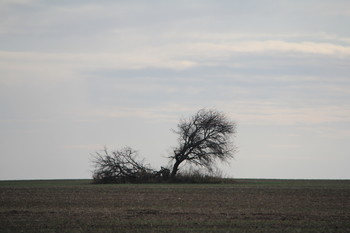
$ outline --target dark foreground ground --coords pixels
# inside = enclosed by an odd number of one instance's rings
[[[66,181],[0,181],[0,232],[151,232],[303,232],[350,232],[350,181],[302,181],[280,180],[238,180],[233,184],[153,184],[131,185],[91,185],[88,180]]]

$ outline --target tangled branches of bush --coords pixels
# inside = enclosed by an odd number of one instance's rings
[[[116,151],[109,152],[106,147],[102,153],[96,152],[93,162],[95,169],[93,175],[94,183],[123,183],[136,182],[141,177],[145,178],[147,175],[152,173],[152,170],[145,165],[143,160],[138,162],[137,157],[137,152],[133,150],[129,147],[126,147],[120,150]]]
[[[125,147],[120,150],[109,152],[106,147],[102,152],[96,152],[93,159],[93,165],[95,170],[93,172],[93,183],[141,183],[158,182],[169,178],[170,170],[163,167],[160,171],[155,171],[151,169],[149,165],[145,164],[145,160],[137,160],[138,153],[129,147]]]

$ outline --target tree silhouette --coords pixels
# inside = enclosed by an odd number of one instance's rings
[[[178,129],[173,131],[178,135],[178,146],[174,151],[174,155],[169,157],[174,160],[173,169],[172,167],[171,177],[175,177],[179,169],[179,165],[185,161],[196,165],[204,167],[211,171],[215,164],[216,160],[226,161],[234,156],[235,148],[231,139],[236,131],[236,124],[232,122],[222,113],[215,110],[200,109],[195,115],[188,119],[182,119],[178,125]]]

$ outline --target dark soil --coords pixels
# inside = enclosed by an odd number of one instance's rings
[[[350,181],[310,181],[266,180],[238,180],[233,184],[173,184],[93,185],[86,181],[70,181],[0,182],[0,232],[350,232]]]

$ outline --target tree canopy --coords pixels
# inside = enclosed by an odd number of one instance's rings
[[[228,119],[225,114],[214,110],[201,109],[189,119],[182,119],[178,125],[178,129],[173,131],[178,135],[178,147],[175,148],[174,153],[170,158],[174,160],[171,176],[174,177],[179,169],[179,165],[185,161],[197,165],[207,168],[208,170],[212,170],[216,160],[225,161],[233,157],[235,151],[235,147],[232,140],[231,140],[236,131],[236,124]]]

